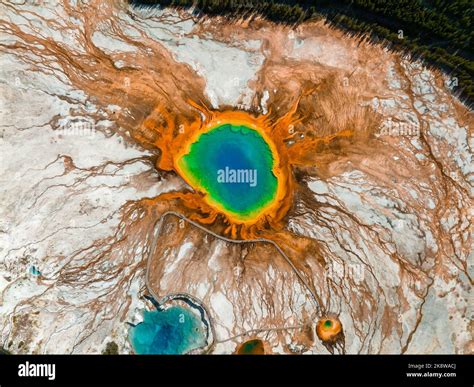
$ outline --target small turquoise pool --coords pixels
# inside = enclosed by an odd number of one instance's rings
[[[136,354],[182,354],[206,345],[206,334],[205,328],[201,320],[197,315],[187,308],[178,306],[174,306],[162,311],[158,310],[148,311],[144,311],[144,318],[143,322],[131,328],[129,335],[129,339]]]
[[[41,273],[36,266],[31,266],[30,269],[30,273],[34,276],[40,276],[41,274]]]

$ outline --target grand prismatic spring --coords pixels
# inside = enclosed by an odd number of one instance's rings
[[[211,129],[206,133],[200,134],[196,142],[190,145],[188,153],[184,154],[178,162],[178,169],[181,175],[193,185],[198,187],[206,193],[206,201],[238,221],[251,221],[261,215],[272,203],[277,197],[278,181],[273,172],[274,160],[271,149],[260,134],[255,130],[244,125],[232,124],[224,124]]]
[[[453,94],[446,74],[363,36],[352,36],[318,18],[293,26],[277,24],[254,15],[248,18],[198,17],[190,10],[133,7],[125,1],[63,1],[32,5],[32,1],[0,2],[1,97],[0,161],[0,345],[12,353],[100,353],[113,342],[119,353],[186,353],[190,351],[223,354],[243,352],[301,354],[472,353],[472,216],[472,111]],[[177,310],[155,311],[148,295],[161,304],[172,295],[198,306],[195,320],[181,326]],[[196,324],[205,327],[206,337],[192,333]]]

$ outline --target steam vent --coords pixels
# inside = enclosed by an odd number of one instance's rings
[[[129,354],[134,359],[143,354],[474,354],[472,301],[473,267],[473,116],[469,98],[473,55],[459,28],[469,17],[457,16],[459,5],[440,10],[437,1],[413,1],[414,7],[429,8],[411,22],[437,26],[450,36],[419,36],[415,25],[399,40],[392,26],[377,25],[373,32],[363,29],[376,22],[405,23],[393,17],[404,10],[397,3],[392,13],[378,0],[373,21],[360,20],[366,9],[346,15],[337,25],[328,9],[346,13],[346,6],[305,1],[285,12],[292,1],[145,1],[69,1],[0,1],[0,187],[0,350],[15,354]],[[246,10],[249,3],[269,4],[266,14]],[[359,10],[373,2],[338,1]],[[452,86],[455,77],[463,89]],[[235,356],[231,362],[249,360]],[[450,30],[445,19],[454,21]]]

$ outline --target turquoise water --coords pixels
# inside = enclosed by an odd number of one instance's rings
[[[40,276],[41,274],[41,273],[35,266],[31,266],[30,271],[31,274],[35,276]]]
[[[130,341],[135,353],[140,354],[182,354],[205,345],[206,341],[205,331],[202,322],[198,316],[193,313],[187,308],[177,306],[173,306],[163,311],[156,310],[144,312],[144,321],[131,329],[130,334]]]
[[[257,131],[247,127],[227,124],[217,127],[200,136],[197,142],[191,145],[190,152],[180,160],[180,165],[192,179],[207,192],[213,200],[223,206],[225,210],[242,218],[251,218],[256,215],[269,203],[275,198],[277,189],[277,179],[272,171],[274,160],[269,146],[264,139]]]

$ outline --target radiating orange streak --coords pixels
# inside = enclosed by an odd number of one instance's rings
[[[354,136],[354,130],[343,130],[335,134],[329,135],[324,137],[312,139],[305,139],[294,144],[287,150],[291,165],[308,165],[309,160],[311,160],[311,155],[314,155],[320,144],[328,145],[336,139],[342,138],[346,138],[348,139]]]

